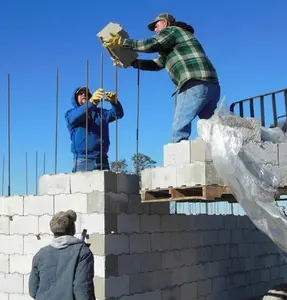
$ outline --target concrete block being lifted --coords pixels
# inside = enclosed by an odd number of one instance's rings
[[[122,67],[126,68],[130,66],[131,64],[138,56],[137,52],[136,52],[132,50],[121,47],[116,49],[112,49],[106,48],[107,52],[108,51],[112,58],[119,61]],[[117,33],[123,38],[129,38],[128,34],[120,25],[116,23],[110,22],[97,34],[98,38],[102,41],[103,38],[111,38],[110,32],[111,33]]]

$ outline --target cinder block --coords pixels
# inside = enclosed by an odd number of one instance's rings
[[[113,254],[114,255],[128,254],[129,252],[129,237],[128,235],[120,234],[109,234],[105,235],[99,234],[94,233],[89,236],[89,243],[91,244],[90,248],[94,255],[98,255],[101,256]]]
[[[176,166],[177,187],[185,186],[204,185],[211,185],[213,184],[224,185],[224,184],[217,173],[212,163],[198,162],[194,162],[194,163]]]
[[[4,293],[0,292],[0,300],[9,300],[9,294],[8,293]],[[18,300],[18,298],[16,299],[17,298],[13,298],[13,300]],[[10,300],[12,299],[10,296]],[[29,299],[31,300],[31,298]]]
[[[161,228],[161,220],[160,215],[145,215],[145,214],[140,216],[140,231],[144,233],[147,232],[147,233],[151,233],[160,232]]]
[[[128,247],[129,245],[129,253],[139,253],[150,252],[151,250],[151,248],[150,235],[145,233],[146,234],[138,234],[136,233],[129,236],[130,241]]]
[[[0,197],[0,215],[12,216],[15,215],[23,215],[23,196],[12,196],[10,197]]]
[[[19,235],[0,235],[0,243],[1,247],[0,249],[0,253],[5,254],[23,254],[23,236]]]
[[[5,254],[0,254],[0,273],[9,273],[9,255]]]
[[[109,192],[113,192],[117,193],[117,174],[110,171],[100,171],[97,170],[89,172],[79,172],[71,174],[71,194],[78,193],[90,193],[94,191]]]
[[[20,234],[24,235],[31,234],[38,234],[39,230],[38,223],[38,218],[39,217],[30,215],[31,216],[14,216],[12,221],[10,223],[10,234]]]
[[[94,258],[94,264],[95,276],[96,276],[100,277],[105,278],[106,274],[105,270],[106,258],[107,257],[103,256],[95,255]]]
[[[135,214],[119,214],[117,218],[117,232],[120,233],[128,233],[128,234],[140,232],[140,219],[139,215]]]
[[[39,182],[39,194],[42,195],[50,195],[63,194],[67,194],[71,193],[71,183],[70,174],[66,174],[62,173],[60,174],[53,174],[55,175],[46,174],[40,177]]]
[[[181,287],[181,292],[182,298],[180,299],[184,300],[193,299],[197,299],[197,297],[198,283],[194,282],[190,283],[184,283]]]
[[[23,283],[23,275],[17,274],[6,274],[0,273],[0,292],[5,293],[23,293],[23,288],[24,290]]]
[[[48,245],[52,242],[53,235],[44,234],[39,236],[33,235],[31,234],[29,235],[24,236],[24,254],[31,254],[33,255],[37,253],[40,249],[40,248],[44,247]],[[23,244],[21,249],[22,251],[23,254]]]
[[[112,58],[116,59],[120,60],[119,61],[122,65],[122,67],[126,68],[131,65],[131,64],[138,56],[137,52],[132,50],[121,47],[120,48],[114,49],[106,48]],[[117,33],[123,38],[128,38],[129,36],[127,32],[118,24],[116,23],[110,22],[97,34],[98,38],[102,41],[103,38],[109,38],[111,37],[110,33]]]
[[[94,214],[83,214],[78,216],[77,225],[78,223],[78,231],[82,232],[83,229],[87,229],[89,235],[90,234],[96,233],[101,234],[105,234],[105,228],[107,215],[106,217],[105,214],[92,213]]]
[[[44,195],[36,196],[34,195],[24,196],[24,215],[33,215],[40,216],[46,214],[53,215],[54,211],[54,196],[50,195]]]
[[[10,255],[10,273],[28,274],[32,271],[31,270],[33,255],[25,255],[13,254],[15,255]]]
[[[106,295],[106,299],[114,297],[114,298],[118,298],[121,296],[129,294],[130,286],[130,277],[126,275],[122,275],[124,276],[114,277],[110,277],[106,279],[105,283],[106,289],[105,287],[106,292],[105,297]]]
[[[164,145],[163,150],[163,157],[164,155],[163,163],[164,167],[173,165],[189,163],[191,162],[191,154],[190,149],[191,151],[191,146],[190,141],[182,141],[178,143],[171,143]]]
[[[117,193],[136,194],[140,193],[139,192],[139,176],[134,174],[117,173]]]
[[[171,235],[169,232],[166,232],[162,233],[154,233],[150,235],[151,245],[151,251],[163,251],[170,250],[171,248]]]
[[[284,165],[285,167],[287,164],[287,143],[282,143],[278,144],[279,151],[278,149],[279,155],[279,165],[282,166]]]
[[[162,188],[175,187],[176,187],[177,183],[176,178],[177,174],[176,173],[176,166],[170,166],[166,167],[157,167],[152,169],[152,189]],[[144,185],[143,187],[142,185],[142,189],[145,189]]]
[[[206,279],[208,280],[204,280],[197,282],[197,297],[202,297],[207,296],[211,294],[212,294],[212,280],[210,279]]]
[[[50,226],[49,224],[52,218],[52,216],[48,215],[44,215],[39,217],[39,234],[51,234]]]
[[[124,255],[118,256],[118,274],[119,276],[124,275],[130,275],[140,273],[142,272],[142,261],[141,259],[142,255],[140,254],[133,254],[131,255]]]
[[[141,254],[142,272],[149,272],[158,270],[165,269],[165,268],[162,263],[162,253],[164,252],[153,252],[151,253],[145,253]]]
[[[8,216],[0,216],[0,234],[9,234],[9,222],[10,224],[9,218]]]
[[[127,213],[136,213],[141,215],[142,214],[149,214],[151,210],[151,206],[152,208],[155,203],[152,203],[152,205],[147,203],[141,203],[141,195],[137,195],[133,194],[135,195],[129,195],[128,198],[128,202]]]
[[[246,155],[242,158],[245,163],[266,164],[277,165],[279,164],[278,155],[279,151],[278,148],[278,144],[275,144],[271,142],[258,143],[250,142],[246,144],[245,144],[243,149]]]
[[[153,188],[152,181],[152,174],[153,170],[152,168],[148,168],[141,171],[141,190],[149,190]]]

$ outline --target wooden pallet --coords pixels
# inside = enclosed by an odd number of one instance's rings
[[[227,186],[214,185],[204,186],[198,185],[190,187],[183,187],[175,188],[171,187],[164,189],[146,190],[141,193],[142,198],[142,202],[158,202],[181,201],[196,202],[203,201],[212,202],[223,201],[227,201],[226,199],[231,200],[228,202],[236,202],[229,189]]]
[[[211,185],[205,186],[197,185],[190,187],[182,187],[176,188],[170,187],[165,189],[145,190],[141,192],[141,201],[142,203],[178,201],[185,202],[224,202],[235,203],[237,202],[230,190],[229,187],[220,185]],[[287,195],[287,187],[278,188],[280,195]]]

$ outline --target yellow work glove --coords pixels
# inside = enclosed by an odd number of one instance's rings
[[[121,47],[122,43],[122,41],[120,35],[116,33],[110,33],[111,37],[111,38],[107,39],[109,38],[104,38],[102,39],[103,43],[104,46],[108,48],[116,48]]]
[[[113,104],[117,103],[116,102],[116,93],[112,92],[106,92],[106,100]]]
[[[98,89],[94,92],[92,96],[89,100],[91,102],[95,105],[97,105],[101,100],[102,98],[103,100],[104,94],[104,90],[101,88]]]

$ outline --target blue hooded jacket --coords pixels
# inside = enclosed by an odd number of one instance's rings
[[[86,108],[88,105],[88,158],[100,158],[101,150],[101,108],[88,101],[83,105],[79,105],[76,98],[76,91],[80,89],[78,87],[74,92],[71,100],[73,108],[66,112],[65,117],[71,140],[71,150],[74,156],[74,159],[86,157]],[[102,131],[103,137],[102,148],[103,158],[108,158],[108,153],[110,144],[109,131],[109,124],[117,119],[121,119],[124,115],[123,108],[120,102],[118,100],[116,104],[112,104],[112,108],[108,110],[103,108],[102,113]]]

